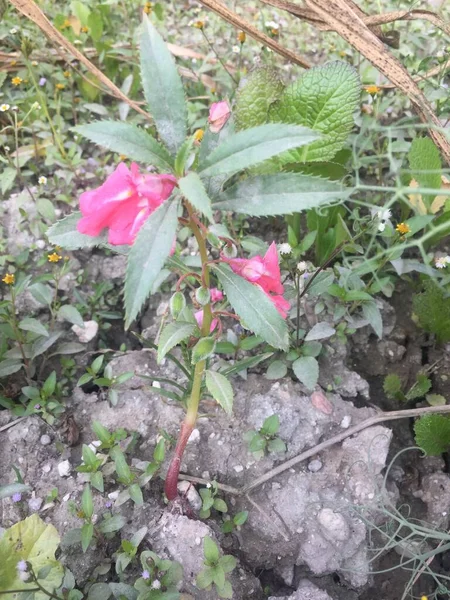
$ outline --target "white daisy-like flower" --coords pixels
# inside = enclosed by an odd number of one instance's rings
[[[240,53],[240,47],[236,45],[232,47],[232,52],[238,54]]]
[[[288,243],[283,243],[279,245],[279,253],[282,255],[287,255],[291,254],[292,250],[292,248],[290,244]]]
[[[154,589],[160,589],[161,587],[161,582],[157,579],[155,579],[152,583],[151,588]]]
[[[17,29],[15,28],[11,28],[9,32],[11,35],[15,35],[17,33]]]
[[[308,270],[308,266],[306,261],[302,261],[297,264],[297,268],[298,272],[302,273]]]
[[[380,209],[372,208],[371,213],[372,219],[378,223],[378,232],[382,232],[386,229],[386,224],[390,222],[390,218],[392,217],[392,213],[390,209]]]
[[[447,256],[437,258],[436,260],[435,258],[435,264],[436,268],[441,269],[446,268],[450,263],[450,256],[447,255]]]
[[[40,176],[38,180],[38,183],[41,185],[46,185],[47,183],[47,178],[44,176]]]
[[[0,112],[5,112],[9,110],[10,106],[9,104],[5,103],[0,105]]]

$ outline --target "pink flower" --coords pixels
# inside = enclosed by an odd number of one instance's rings
[[[83,193],[80,197],[80,208],[83,216],[77,224],[78,232],[92,236],[98,236],[104,228],[109,228],[108,241],[112,245],[133,244],[139,230],[146,220],[170,195],[177,181],[174,176],[166,174],[158,175],[152,174],[146,175],[140,174],[138,165],[132,162],[130,170],[124,163],[120,163],[116,169],[100,187]]]
[[[211,303],[217,302],[223,299],[223,293],[216,288],[211,288],[210,293]],[[203,322],[203,310],[198,310],[194,315],[198,325],[201,329]],[[218,319],[214,318],[211,323],[210,332],[214,331],[218,324]]]
[[[210,291],[211,298],[211,302],[217,302],[223,299],[223,297],[224,297],[222,292],[216,288],[211,288]]]
[[[273,242],[266,253],[264,257],[259,256],[255,256],[249,259],[239,259],[241,258],[228,259],[222,255],[222,260],[228,263],[234,272],[249,281],[259,286],[263,290],[273,303],[282,317],[286,318],[290,305],[288,301],[283,298],[284,287],[281,282],[281,276],[277,248],[275,242]]]
[[[231,115],[231,111],[229,105],[227,101],[220,101],[222,102],[213,103],[210,108],[208,121],[210,125],[210,130],[214,133],[218,133],[224,126],[227,122]]]

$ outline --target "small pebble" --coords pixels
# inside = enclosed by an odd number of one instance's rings
[[[194,485],[190,482],[186,481],[182,481],[178,483],[177,488],[181,495],[186,498],[191,506],[195,511],[199,511],[202,506],[202,500]]]
[[[43,499],[38,497],[32,497],[32,498],[28,500],[28,504],[30,511],[35,512],[39,511],[43,503]]]
[[[316,460],[312,460],[308,465],[308,470],[311,472],[315,473],[321,470],[323,465],[321,461],[318,459],[314,459]]]
[[[51,439],[49,435],[45,434],[41,436],[40,441],[41,445],[46,446],[50,444],[51,443]]]
[[[346,429],[350,426],[352,419],[353,418],[349,415],[345,415],[342,420],[340,424],[341,427],[345,429]]]
[[[188,443],[192,443],[198,441],[200,437],[200,433],[198,429],[194,429],[191,434],[188,440]]]
[[[118,498],[119,494],[119,490],[118,490],[108,493],[108,498],[112,500],[116,500]]]
[[[234,469],[236,473],[239,473],[243,471],[244,469],[245,468],[241,465],[236,465],[232,468]]]
[[[57,468],[58,472],[61,477],[67,477],[70,475],[71,471],[71,466],[69,461],[65,460],[58,464]]]
[[[49,464],[45,464],[42,468],[43,473],[47,473],[46,474],[50,472],[51,470],[51,465]]]

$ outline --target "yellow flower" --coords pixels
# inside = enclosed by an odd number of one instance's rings
[[[61,26],[61,29],[65,29],[66,28],[71,27],[71,23],[69,19],[65,19]]]
[[[122,161],[127,159],[127,155],[121,154],[120,153],[119,158]]]
[[[48,261],[52,263],[56,263],[60,261],[62,258],[63,257],[55,252],[52,252],[54,253],[48,255]]]
[[[22,77],[16,76],[12,78],[11,81],[14,86],[19,86],[23,81]]]
[[[152,6],[153,6],[151,2],[146,2],[144,6],[143,11],[146,14],[151,14],[152,10]]]
[[[194,141],[200,143],[202,140],[204,135],[204,131],[203,129],[199,129],[195,131],[194,136]]]
[[[66,71],[63,72],[63,76],[66,78],[70,78],[71,76],[71,72],[66,70]]]
[[[341,51],[339,54],[341,58],[345,58],[346,57],[346,53],[345,51]]]
[[[82,27],[81,27],[80,31],[83,33],[88,33],[89,30],[88,27],[84,26]]]
[[[402,222],[403,223],[399,223],[396,227],[396,231],[402,235],[404,235],[411,232],[410,228],[406,223]]]
[[[421,600],[428,600],[428,596],[424,595],[422,597],[421,595]]]
[[[238,34],[237,38],[238,40],[241,44],[245,43],[246,39],[246,33],[244,31],[240,31]]]
[[[279,35],[279,29],[277,28],[272,28],[271,31],[272,35],[276,37],[277,36]]]
[[[205,22],[201,20],[197,20],[199,21],[194,22],[193,26],[198,29],[203,30],[205,26]]]
[[[15,276],[14,274],[6,273],[2,280],[5,284],[9,285],[13,285],[15,282]]]
[[[17,60],[11,60],[10,65],[13,66],[17,65]]]
[[[57,83],[55,86],[57,90],[63,90],[65,89],[65,85],[61,83]]]
[[[379,86],[375,85],[367,85],[369,86],[365,86],[365,91],[371,95],[374,95],[379,94],[382,90]]]

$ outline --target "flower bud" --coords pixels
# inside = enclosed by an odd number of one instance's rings
[[[196,300],[201,306],[205,306],[206,304],[210,303],[211,299],[211,295],[209,289],[203,286],[196,290],[195,295]]]
[[[196,344],[192,350],[192,363],[195,364],[209,357],[214,352],[216,344],[215,337],[209,336],[200,339]]]
[[[225,258],[227,258],[231,259],[236,257],[237,255],[237,250],[236,246],[232,243],[231,242],[226,244],[223,248],[222,252]]]
[[[180,314],[186,306],[186,301],[183,293],[178,291],[173,294],[170,300],[169,306],[171,315],[176,320]]]

